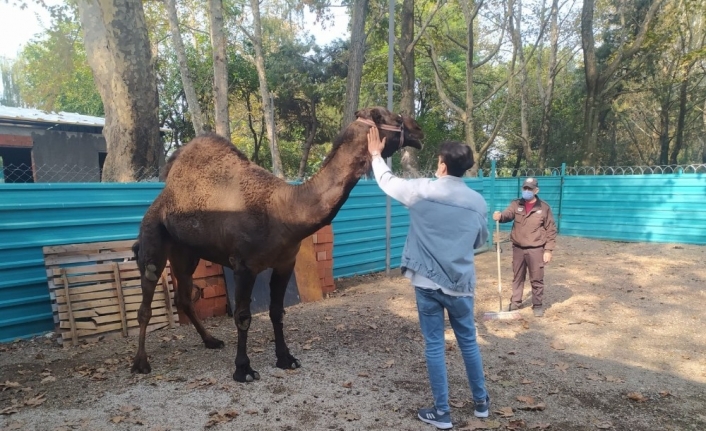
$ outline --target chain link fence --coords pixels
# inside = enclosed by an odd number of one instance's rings
[[[33,166],[26,164],[11,164],[0,167],[2,174],[0,178],[0,183],[25,183],[100,182],[102,173],[101,168],[76,165],[51,165]],[[706,164],[690,164],[686,165],[614,167],[605,166],[593,167],[565,167],[564,174],[573,176],[584,175],[604,176],[611,175],[652,175],[681,173],[686,174],[706,173]],[[522,168],[518,169],[503,167],[496,169],[496,177],[560,176],[562,172],[562,167],[534,168]],[[137,175],[137,182],[159,182],[160,169],[145,169]],[[411,173],[396,169],[395,174],[403,178],[433,178],[436,170],[427,170]],[[490,169],[480,169],[476,175],[480,177],[487,177],[491,175]],[[363,178],[374,179],[371,172]],[[287,178],[288,181],[298,182],[297,178]]]

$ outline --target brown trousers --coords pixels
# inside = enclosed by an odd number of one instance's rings
[[[514,276],[513,281],[511,303],[518,307],[522,302],[524,286],[527,271],[529,271],[530,280],[532,291],[532,302],[534,307],[542,306],[544,286],[544,264],[543,259],[544,247],[528,248],[524,249],[513,245],[513,270]]]

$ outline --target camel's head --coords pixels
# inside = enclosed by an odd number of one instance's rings
[[[358,120],[363,122],[372,121],[377,127],[380,133],[381,138],[386,138],[385,147],[382,152],[382,157],[390,157],[396,151],[404,147],[412,147],[418,149],[422,148],[421,140],[424,138],[424,134],[417,122],[409,116],[396,114],[382,107],[371,107],[358,110],[355,114]]]

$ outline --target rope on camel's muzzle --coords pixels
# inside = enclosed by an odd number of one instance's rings
[[[378,125],[373,121],[368,119],[361,118],[357,118],[356,121],[366,124],[373,127],[377,127],[379,129],[396,132],[400,132],[400,140],[398,148],[399,149],[403,147],[404,139],[404,122],[398,127],[387,125],[386,124]]]

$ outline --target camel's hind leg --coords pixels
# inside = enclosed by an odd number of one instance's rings
[[[290,267],[277,269],[273,270],[270,282],[270,306],[269,315],[273,326],[275,341],[275,350],[277,359],[276,366],[282,369],[290,369],[299,368],[301,365],[300,361],[291,355],[285,341],[283,328],[284,308],[284,300],[286,289],[294,269],[294,263]]]
[[[236,369],[233,375],[234,380],[240,382],[250,382],[261,379],[259,373],[250,367],[250,360],[247,354],[247,345],[248,333],[252,318],[250,306],[252,293],[256,277],[253,271],[248,268],[244,263],[235,259],[231,259],[231,264],[233,268],[236,290],[234,318],[237,329],[237,351],[235,361]]]
[[[165,267],[168,245],[159,225],[147,225],[143,223],[138,241],[133,247],[137,260],[141,276],[142,300],[138,313],[138,320],[140,329],[138,350],[134,359],[131,371],[145,374],[151,371],[145,348],[146,330],[152,314],[152,309],[151,305],[159,276]]]
[[[215,349],[224,347],[224,342],[213,337],[206,329],[196,314],[194,308],[192,301],[193,280],[192,276],[198,264],[200,259],[193,254],[188,248],[174,244],[171,248],[169,256],[172,274],[176,278],[177,286],[177,308],[188,317],[201,337],[206,348]]]

